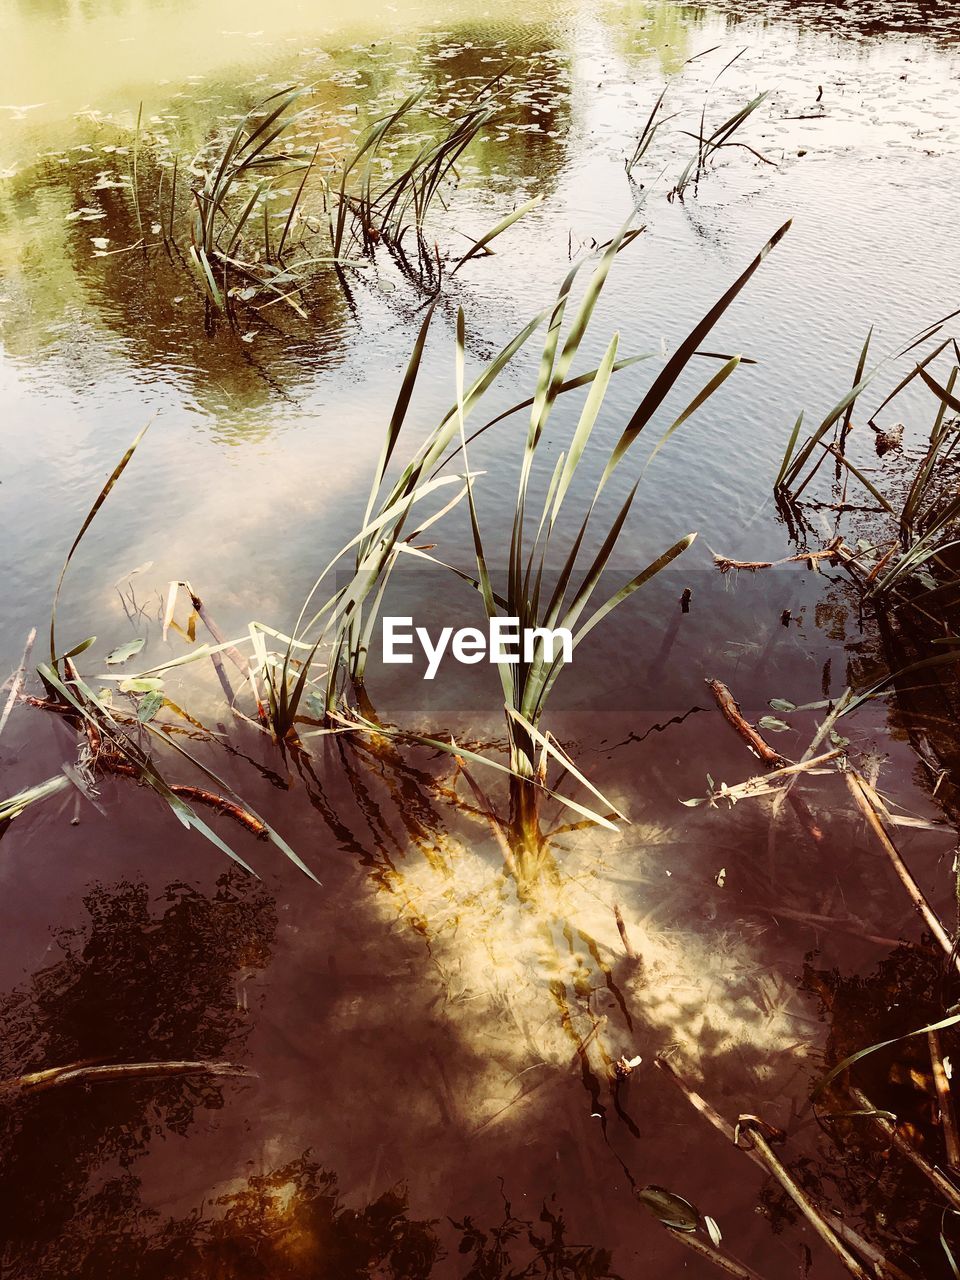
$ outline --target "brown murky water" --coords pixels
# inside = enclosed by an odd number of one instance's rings
[[[336,5],[18,2],[4,8],[0,201],[3,667],[13,669],[30,626],[44,627],[56,572],[92,498],[143,421],[154,424],[72,565],[57,627],[64,638],[100,637],[81,661],[96,674],[115,645],[144,636],[143,668],[186,651],[161,625],[167,582],[188,578],[230,638],[254,619],[288,627],[316,573],[358,517],[423,303],[415,284],[387,260],[345,290],[322,274],[299,315],[207,333],[196,278],[160,245],[140,252],[130,176],[137,148],[146,220],[158,217],[173,155],[192,156],[258,100],[287,83],[308,84],[334,147],[418,85],[450,108],[498,73],[510,106],[506,122],[469,153],[440,235],[465,244],[536,192],[545,203],[451,283],[425,357],[410,434],[416,442],[452,399],[455,306],[465,307],[473,360],[489,354],[554,294],[571,256],[611,235],[641,199],[647,230],[617,264],[582,359],[599,358],[614,327],[628,353],[670,349],[787,216],[795,225],[710,340],[756,358],[655,461],[617,559],[632,572],[689,529],[701,535],[684,560],[590,638],[555,693],[549,727],[631,822],[619,831],[559,830],[550,842],[555,871],[519,898],[492,833],[448,756],[384,740],[316,739],[300,770],[229,713],[210,669],[185,666],[166,691],[223,738],[188,744],[289,839],[323,884],[312,885],[273,848],[212,819],[261,878],[247,876],[130,782],[103,783],[100,812],[72,792],[15,820],[0,844],[2,1076],[78,1061],[231,1060],[250,1076],[63,1086],[3,1110],[0,1273],[14,1277],[672,1277],[713,1274],[637,1205],[636,1188],[663,1184],[719,1221],[727,1247],[765,1277],[841,1272],[741,1154],[701,1120],[652,1064],[666,1050],[729,1120],[749,1111],[785,1128],[812,1186],[886,1243],[911,1238],[914,1189],[903,1184],[901,1222],[873,1221],[870,1189],[842,1159],[807,1103],[829,1046],[823,993],[871,974],[918,925],[834,775],[802,784],[824,841],[759,802],[718,809],[679,803],[750,776],[756,763],[717,713],[703,680],[723,679],[755,718],[776,698],[815,703],[883,669],[880,653],[841,580],[801,567],[761,577],[716,575],[711,554],[774,559],[793,550],[768,493],[796,409],[824,410],[844,392],[868,325],[886,351],[956,304],[957,85],[954,6],[871,7],[854,22],[831,5],[536,4],[531,7],[372,5],[347,18]],[[677,110],[696,115],[712,78],[743,47],[710,99],[717,116],[769,88],[747,137],[774,165],[745,152],[723,162],[687,203],[665,200],[669,149],[630,187],[623,165],[666,78]],[[379,668],[369,691],[384,718],[490,747],[503,737],[496,680],[447,669],[431,688]],[[3,796],[56,774],[76,755],[76,732],[23,705],[0,738]],[[936,819],[905,733],[874,703],[843,728],[907,812]],[[520,435],[507,427],[480,440],[471,456],[488,526],[507,528]],[[903,844],[934,900],[949,911],[951,834],[910,830]],[[611,441],[652,376],[643,365],[614,381],[598,434]],[[776,747],[797,758],[817,727],[816,710],[792,716]],[[443,535],[444,558],[468,565],[470,530],[461,518]],[[496,394],[491,414],[528,393],[527,365]],[[626,1081],[611,1077],[618,1056],[644,1059]],[[431,598],[433,580],[416,576],[400,587]],[[931,988],[918,951],[916,993]]]

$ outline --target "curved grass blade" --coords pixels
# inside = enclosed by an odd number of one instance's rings
[[[460,267],[477,255],[485,250],[490,243],[528,213],[542,203],[544,198],[542,194],[539,194],[516,209],[499,222],[472,245],[470,249],[460,258],[451,271],[451,275],[456,274]]]
[[[59,673],[55,632],[57,607],[64,579],[69,565],[87,530],[127,466],[150,425],[149,421],[136,436],[111,474],[88,513],[68,552],[57,580],[51,609],[50,628],[50,664]]]
[[[811,1096],[815,1101],[836,1077],[864,1058],[884,1048],[894,1045],[911,1038],[947,1029],[960,1023],[960,1013],[955,1013],[941,1020],[896,1037],[878,1042],[846,1057],[818,1082],[812,1092]]]
[[[618,441],[605,468],[598,490],[602,489],[622,458],[664,400],[693,354],[755,273],[769,253],[778,245],[790,228],[792,220],[788,220],[769,239],[749,265],[681,342],[647,392]]]

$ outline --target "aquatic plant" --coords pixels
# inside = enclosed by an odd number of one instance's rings
[[[558,557],[555,585],[548,587],[548,561],[561,534],[560,514],[598,418],[616,358],[618,337],[611,338],[567,447],[554,466],[531,540],[528,527],[531,483],[550,414],[580,346],[614,260],[629,233],[621,231],[605,249],[561,344],[560,335],[574,274],[569,274],[550,315],[521,463],[503,599],[494,590],[475,495],[474,479],[468,466],[465,477],[475,551],[478,582],[487,616],[518,618],[521,631],[565,629],[573,632],[573,648],[614,610],[687,549],[697,535],[688,533],[591,610],[591,601],[620,538],[644,471],[639,472],[626,498],[603,533],[599,551],[589,559],[583,554],[588,528],[607,483],[682,376],[704,339],[790,225],[781,227],[739,277],[677,347],[647,391],[609,453],[598,484],[566,552]],[[523,849],[539,848],[539,791],[550,758],[585,783],[564,751],[537,727],[566,658],[551,652],[541,638],[531,660],[522,659],[514,666],[498,665],[506,707],[512,778],[512,827]],[[646,466],[674,433],[714,394],[738,366],[741,357],[732,355],[696,393],[667,428],[648,457]],[[462,453],[468,451],[464,423],[464,322],[462,309],[458,317],[457,346],[458,421]]]
[[[668,199],[683,201],[688,189],[696,190],[702,177],[723,150],[731,148],[743,148],[763,164],[772,165],[772,161],[736,135],[769,96],[769,90],[760,93],[738,108],[714,127],[708,128],[707,115],[711,94],[724,73],[735,63],[745,50],[740,50],[718,73],[706,90],[696,130],[681,127],[675,130],[681,137],[696,141],[696,150],[689,158],[668,192]],[[636,199],[642,203],[642,188],[636,184],[635,173],[651,151],[658,135],[670,121],[676,120],[679,113],[661,114],[669,88],[668,84],[661,92],[643,126],[632,154],[624,164]]]
[[[292,124],[304,114],[288,115],[289,109],[303,97],[305,90],[289,88],[266,98],[242,118],[200,185],[191,188],[195,207],[192,217],[190,255],[210,299],[221,312],[228,312],[231,270],[241,279],[250,282],[255,289],[268,289],[284,297],[283,285],[294,281],[272,264],[266,203],[261,200],[273,174],[308,164],[303,152],[272,150]],[[265,262],[239,259],[238,250],[250,217],[263,205]],[[228,202],[239,194],[245,202],[239,210],[230,209]],[[291,219],[302,189],[302,184],[290,215]],[[247,189],[252,182],[256,184],[251,194]]]
[[[96,637],[89,637],[62,654],[58,652],[56,618],[61,592],[69,566],[89,527],[130,462],[150,423],[137,434],[95,499],[67,553],[53,594],[49,631],[49,661],[38,664],[37,671],[47,693],[46,700],[25,696],[31,705],[60,714],[78,730],[78,754],[76,766],[64,765],[63,782],[58,776],[0,803],[0,832],[30,805],[49,798],[71,783],[92,802],[97,804],[97,774],[130,778],[159,794],[185,828],[195,830],[247,871],[253,871],[244,859],[197,813],[196,803],[229,815],[249,831],[276,846],[314,882],[317,877],[272,826],[233,793],[232,788],[153,719],[163,702],[160,672],[185,660],[176,660],[135,677],[124,677],[119,689],[139,696],[134,716],[123,716],[102,691],[95,691],[78,670],[75,660],[94,645]],[[163,743],[186,760],[218,788],[215,792],[193,784],[168,783],[153,755],[143,743],[151,738]],[[144,642],[138,639],[108,655],[107,662],[121,663],[140,651]],[[211,653],[209,646],[201,646],[185,659],[192,662]]]
[[[474,103],[415,146],[400,130],[425,96],[422,91],[411,93],[394,110],[372,122],[340,160],[331,146],[318,141],[312,151],[302,146],[302,125],[313,121],[315,108],[302,105],[309,90],[289,87],[263,100],[244,115],[220,150],[194,159],[191,169],[206,168],[202,183],[194,186],[189,253],[210,304],[233,319],[237,298],[255,305],[261,293],[273,295],[260,305],[282,302],[305,315],[297,299],[318,267],[333,267],[344,280],[343,268],[361,268],[382,244],[409,276],[432,291],[439,285],[443,262],[431,251],[424,233],[429,213],[455,175],[460,157],[500,111],[491,83],[478,92]],[[278,237],[271,234],[270,199],[277,181],[299,171],[300,177]],[[485,247],[536,202],[510,215],[473,245],[453,269]],[[386,177],[381,158],[386,146],[409,150],[396,177]],[[302,211],[310,178],[314,176],[322,205],[307,217]],[[165,235],[173,243],[176,171]],[[403,242],[408,232],[415,237],[417,268],[415,272]],[[299,146],[288,146],[286,141],[296,130]],[[326,238],[321,244],[320,227],[326,227]]]
[[[265,701],[275,737],[282,743],[297,739],[296,723],[310,686],[312,665],[321,645],[326,645],[331,656],[324,669],[323,712],[330,715],[338,708],[345,675],[358,687],[363,684],[371,636],[389,577],[400,554],[421,555],[412,542],[467,495],[465,475],[442,476],[439,471],[460,452],[460,429],[496,381],[554,309],[547,307],[526,324],[484,367],[392,480],[387,478],[414,393],[436,304],[431,302],[425,313],[387,427],[359,530],[324,566],[307,596],[289,638],[256,622],[251,629],[266,691]],[[444,507],[421,520],[413,530],[407,529],[415,506],[441,491],[455,486],[456,491]],[[353,559],[352,577],[316,607],[314,601],[336,568],[350,555]],[[556,384],[552,397],[588,386],[600,375],[597,368]],[[525,399],[478,428],[477,435],[533,402]],[[287,643],[281,658],[275,661],[266,648],[265,634]],[[603,376],[622,369],[645,357],[632,357],[615,363]],[[566,295],[586,259],[571,270],[564,287]],[[618,249],[631,241],[636,231],[618,238]],[[467,581],[479,586],[478,580],[467,573]]]
[[[609,479],[679,381],[702,342],[788,228],[783,225],[665,362],[610,452],[593,497],[562,558],[551,590],[548,560],[562,536],[571,485],[589,443],[612,375],[638,358],[617,362],[617,337],[612,338],[599,367],[571,378],[571,371],[616,256],[639,232],[625,228],[597,253],[596,266],[565,334],[561,335],[573,288],[587,258],[570,268],[552,305],[531,321],[467,384],[465,366],[465,318],[458,312],[456,340],[456,401],[391,483],[386,481],[414,390],[433,313],[427,310],[404,376],[372,483],[360,530],[324,567],[307,597],[279,662],[267,652],[261,625],[251,627],[267,694],[265,699],[275,739],[294,746],[318,651],[325,646],[325,716],[334,723],[346,708],[342,700],[344,675],[361,691],[372,632],[390,575],[401,555],[416,556],[453,572],[480,592],[487,618],[517,618],[521,630],[571,629],[574,645],[691,544],[694,534],[681,538],[601,603],[590,605],[631,510],[640,476],[602,535],[601,547],[588,561],[583,548],[596,523],[594,513]],[[467,420],[496,379],[546,319],[547,326],[534,395],[476,430],[470,440],[522,407],[531,411],[521,463],[503,594],[494,588],[490,567],[494,553],[485,544],[468,457]],[[538,728],[547,700],[565,662],[562,654],[547,653],[542,637],[531,659],[510,667],[498,664],[507,715],[512,806],[509,826],[521,851],[539,849],[539,808],[542,797],[555,795],[545,782],[550,762],[590,790],[601,811],[562,798],[579,816],[611,826],[603,811],[623,816],[593,787],[554,740]],[[560,395],[586,386],[589,390],[568,447],[554,466],[532,540],[527,527],[532,485],[549,419]],[[444,563],[413,542],[466,496],[476,556],[472,572]],[[709,378],[666,429],[647,462],[735,371],[741,358],[733,355]],[[353,554],[352,576],[308,616],[318,592],[345,555]],[[407,532],[413,508],[444,486],[456,486],[451,500]],[[442,476],[443,467],[461,454],[467,469],[461,474]],[[470,761],[472,754],[435,737],[430,743]]]
[[[791,535],[809,544],[820,539],[806,512],[824,501],[811,485],[828,462],[833,477],[827,507],[835,512],[834,535],[828,547],[801,552],[815,557],[828,553],[833,563],[842,567],[874,619],[889,673],[875,681],[877,691],[891,689],[905,713],[905,722],[942,802],[956,814],[960,764],[949,709],[956,708],[960,637],[954,612],[960,590],[960,500],[956,492],[956,463],[960,432],[960,398],[955,395],[960,359],[954,339],[937,337],[950,316],[928,327],[887,360],[867,369],[870,333],[862,347],[851,387],[810,434],[801,440],[802,414],[792,430],[775,483],[776,500]],[[881,424],[881,416],[904,397],[908,418],[914,414],[924,391],[934,397],[933,419],[923,451],[908,464],[904,458],[903,423]],[[855,423],[867,387],[885,366],[895,373],[905,360],[910,365],[873,411]],[[853,461],[853,443],[871,433],[879,468],[869,467],[861,454]],[[852,500],[851,486],[862,488],[868,506]],[[936,338],[933,346],[923,354],[913,354]],[[944,371],[937,366],[944,355],[950,360]]]

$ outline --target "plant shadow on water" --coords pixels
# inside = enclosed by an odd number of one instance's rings
[[[738,788],[727,728],[704,696],[703,677],[747,683],[760,703],[816,681],[832,716],[840,665],[870,664],[873,654],[842,633],[850,602],[819,583],[751,616],[730,571],[723,601],[694,579],[652,585],[642,621],[652,660],[626,707],[617,637],[579,664],[585,687],[602,690],[609,705],[551,704],[550,760],[569,784],[572,763],[603,762],[604,791],[635,820],[618,833],[569,819],[537,785],[536,688],[520,731],[485,714],[451,725],[377,718],[381,675],[364,684],[362,627],[345,629],[346,662],[302,715],[285,705],[272,740],[222,679],[227,703],[179,699],[178,675],[121,677],[114,704],[92,704],[75,668],[50,653],[60,687],[83,703],[67,724],[81,753],[54,781],[110,809],[102,823],[73,792],[86,849],[121,867],[128,855],[119,834],[136,823],[138,867],[191,880],[210,848],[170,841],[132,780],[151,779],[137,748],[180,725],[201,768],[220,771],[308,850],[322,890],[241,829],[224,833],[272,887],[230,873],[216,890],[121,886],[91,892],[91,926],[61,940],[66,955],[4,1001],[10,1077],[80,1061],[240,1058],[260,1079],[227,1085],[208,1075],[146,1081],[81,1079],[2,1103],[9,1159],[1,1186],[14,1276],[191,1276],[588,1277],[684,1271],[682,1242],[716,1264],[715,1225],[680,1194],[721,1218],[733,1252],[782,1275],[821,1248],[790,1200],[763,1183],[762,1206],[781,1234],[773,1239],[753,1211],[758,1183],[728,1133],[713,1137],[653,1068],[654,1056],[697,1078],[733,1121],[746,1109],[788,1129],[790,1167],[803,1190],[896,1253],[914,1253],[928,1275],[945,1266],[933,1201],[859,1126],[880,1121],[839,1089],[823,1138],[804,1102],[824,1036],[795,980],[799,953],[817,939],[805,980],[833,1020],[827,1067],[882,1035],[903,1035],[942,1013],[954,994],[923,946],[899,949],[870,981],[838,976],[913,930],[908,902],[897,915],[850,821],[841,775],[804,777],[784,815],[763,803],[727,811],[711,777],[702,809],[677,809],[720,766]],[[264,303],[297,184],[234,212],[251,230],[232,326],[180,246],[137,244],[156,216],[163,241],[173,154],[157,136],[168,121],[102,135],[126,150],[106,178],[49,156],[39,188],[57,241],[69,217],[68,280],[89,290],[89,310],[145,371],[171,370],[199,401],[239,398],[254,412],[305,391],[316,370],[345,359],[365,311],[409,323],[439,280],[421,234],[418,275],[388,256],[404,238],[360,193],[357,253],[376,257],[392,293],[322,271],[295,292],[309,323],[281,298]],[[516,197],[509,179],[558,174],[572,120],[561,23],[536,33],[543,77],[514,97],[510,129],[470,160],[464,183]],[[886,1075],[868,1058],[863,1083],[934,1160],[941,1148],[916,1040]],[[442,110],[464,108],[443,95],[454,75],[473,92],[500,75],[507,55],[460,25],[420,41]],[[209,160],[276,81],[231,95],[222,130],[201,101],[184,131]],[[1,810],[4,862],[24,871],[47,818]],[[261,689],[303,691],[301,652],[289,646],[285,661],[261,664]],[[514,755],[525,771],[488,795],[474,774],[479,759]],[[457,324],[458,356],[465,357],[460,282],[445,271],[437,312]],[[449,265],[504,210],[473,194],[468,237],[441,260]],[[129,734],[126,780],[93,734],[103,720],[110,734]],[[483,583],[485,552],[477,535],[458,557],[472,588]],[[321,91],[323,109],[342,116],[357,95],[344,81]],[[3,214],[14,222],[30,213],[30,180],[21,180]],[[535,397],[549,408],[567,373],[550,368]],[[269,999],[248,1012],[245,992],[268,966]],[[406,97],[387,73],[373,117]],[[940,855],[940,828],[910,844],[910,855]],[[803,711],[772,729],[799,748]],[[538,536],[513,585],[537,575]],[[668,25],[678,10],[644,4],[641,16]],[[831,551],[798,549],[798,559],[834,568]],[[217,725],[209,732],[173,705],[173,697]],[[71,848],[62,805],[53,853]],[[651,556],[630,544],[627,580]],[[790,608],[824,632],[823,653]],[[865,1205],[876,1169],[885,1206]],[[731,356],[691,405],[734,370]],[[298,207],[312,219],[331,186]],[[693,620],[677,608],[695,581]],[[859,725],[848,731],[856,752],[870,737]],[[195,241],[216,259],[217,231]],[[67,886],[81,873],[65,858],[59,868]],[[638,1191],[666,1229],[642,1218]],[[749,1116],[743,1147],[764,1137]],[[133,134],[135,182],[123,181]],[[379,524],[360,540],[378,553]]]
[[[652,867],[635,878],[623,866],[641,836],[648,854],[669,845],[669,833],[639,815],[629,840],[607,848],[579,831],[549,842],[564,872],[544,875],[521,896],[471,799],[453,795],[450,757],[353,736],[331,739],[304,775],[309,808],[291,794],[282,806],[300,828],[319,815],[330,841],[322,891],[284,878],[285,941],[275,954],[259,1019],[265,1039],[252,1058],[261,1080],[240,1086],[263,1113],[250,1132],[226,1136],[229,1165],[202,1153],[191,1183],[208,1178],[226,1190],[205,1195],[211,1212],[168,1219],[142,1201],[129,1171],[94,1193],[71,1192],[72,1226],[44,1258],[70,1276],[70,1251],[150,1277],[175,1262],[204,1276],[222,1252],[239,1278],[249,1250],[289,1264],[294,1277],[331,1255],[345,1267],[378,1257],[386,1275],[431,1274],[401,1267],[405,1248],[432,1259],[434,1225],[406,1212],[401,1192],[373,1193],[410,1178],[418,1204],[440,1204],[463,1226],[460,1276],[509,1276],[508,1255],[536,1276],[604,1276],[621,1270],[600,1251],[537,1253],[516,1223],[494,1266],[495,1191],[488,1179],[502,1170],[508,1200],[528,1181],[578,1208],[567,1238],[636,1244],[636,1204],[629,1192],[661,1167],[650,1137],[674,1114],[643,1071],[616,1065],[671,1046],[734,1096],[772,1096],[782,1082],[770,1071],[775,1049],[798,1043],[797,1005],[784,987],[757,985],[748,946],[725,916],[691,933],[683,888],[676,902],[663,898]],[[270,958],[274,905],[256,881],[230,873],[217,900],[175,887],[158,923],[141,888],[92,895],[95,924],[72,943],[71,959],[32,985],[40,992],[80,989],[83,1000],[57,998],[37,1016],[38,995],[14,995],[24,1053],[5,1069],[12,1074],[43,1063],[94,1056],[205,1056],[242,1051],[247,1019],[235,1010],[237,970],[256,970]],[[80,1111],[67,1085],[10,1114],[38,1178],[50,1163],[31,1133],[70,1134],[87,1178],[101,1151],[130,1161],[144,1152],[149,1126],[140,1116],[171,1093],[185,1128],[191,1115],[182,1084],[154,1084],[87,1085]],[[154,1179],[176,1196],[177,1175],[154,1145]],[[90,1116],[139,1133],[141,1142],[89,1132]],[[337,1201],[332,1179],[338,1152],[347,1165],[348,1211]],[[211,1013],[190,999],[196,964]],[[254,1154],[262,1171],[246,1183],[244,1153]],[[116,1099],[136,1097],[137,1116],[128,1122]],[[23,1172],[9,1166],[14,1213]],[[458,1245],[446,1226],[438,1237],[452,1258]],[[537,1240],[555,1230],[549,1217],[532,1229]],[[682,1189],[717,1201],[714,1187]],[[91,979],[84,971],[87,955],[102,966]],[[216,934],[233,917],[228,946]],[[804,1068],[783,1060],[788,1075]]]
[[[734,932],[673,935],[635,901],[612,901],[603,878],[621,854],[657,844],[658,825],[634,828],[627,836],[544,785],[531,746],[535,742],[584,784],[569,755],[522,716],[529,693],[521,682],[508,728],[512,767],[506,771],[536,801],[500,821],[463,761],[490,763],[474,747],[396,730],[367,718],[363,681],[341,702],[340,650],[361,624],[347,613],[326,678],[328,723],[297,715],[318,645],[290,639],[283,660],[258,662],[277,729],[243,716],[235,753],[259,730],[247,758],[270,751],[303,778],[307,797],[338,843],[385,894],[364,906],[412,926],[438,976],[444,1011],[442,1027],[430,1028],[428,991],[418,992],[403,1028],[392,1027],[392,1005],[368,997],[359,1015],[329,991],[327,1001],[293,983],[287,998],[313,1010],[305,1028],[286,1033],[308,1064],[313,1092],[319,1046],[348,1038],[354,1087],[373,1102],[388,1049],[431,1073],[420,1091],[435,1102],[446,1135],[428,1176],[441,1176],[456,1149],[500,1131],[513,1148],[545,1120],[558,1092],[581,1094],[573,1109],[564,1186],[590,1187],[593,1198],[611,1177],[621,1192],[620,1214],[642,1188],[643,1132],[632,1075],[641,1063],[636,1047],[672,1048],[738,1094],[761,1087],[768,1098],[801,1070],[795,1058],[812,1043],[795,1029],[802,1012],[783,983],[758,1001],[750,975],[750,945]],[[600,367],[568,383],[567,375],[610,265],[626,239],[621,235],[606,245],[563,344],[559,328],[574,269],[552,308],[523,466],[514,541],[520,576],[527,475],[547,414],[569,385],[591,387],[574,433],[566,470],[562,454],[544,504],[551,525],[585,446],[616,363],[613,341]],[[134,733],[175,742],[151,721],[161,709],[186,718],[165,695],[141,710],[174,660],[134,677],[108,677],[136,699],[136,722],[91,690],[72,663],[91,646],[85,642],[60,659],[52,619],[49,663],[38,668],[56,707],[58,697],[89,741],[95,767],[109,747],[171,804],[171,795]],[[459,428],[460,451],[465,452],[462,311],[457,322],[458,403],[383,500],[379,495],[419,363],[418,347],[398,401],[360,535],[355,578],[368,591],[369,564],[389,566],[402,521]],[[787,229],[769,241],[667,361],[607,457],[597,495],[722,313]],[[569,606],[573,625],[589,601],[632,502],[635,482]],[[687,538],[626,582],[586,620],[585,632],[686,548]],[[469,499],[478,577],[487,612],[500,602],[490,584],[469,474],[458,481]],[[662,444],[736,369],[740,358],[720,356],[722,363],[660,438]],[[299,915],[310,920],[305,978],[316,980],[315,936],[331,908],[303,894]],[[543,795],[571,807],[587,820],[543,830]],[[310,1110],[296,1071],[284,1079],[284,1107],[299,1115]],[[63,568],[133,454],[134,442],[90,510]],[[406,1125],[393,1125],[393,1144],[415,1146],[418,1112],[408,1095]],[[539,718],[548,684],[534,663],[522,678],[533,686],[530,716]],[[453,762],[453,780],[410,762],[419,750]],[[308,756],[299,737],[305,724],[321,723],[320,753]],[[349,1123],[366,1151],[377,1144],[370,1122],[351,1115]],[[572,575],[595,496],[567,558],[561,583]],[[355,1056],[374,1033],[383,1041],[359,1074]],[[538,585],[545,575],[538,535],[529,554]],[[453,790],[458,773],[467,778],[474,801],[467,807]],[[106,657],[120,665],[141,650],[140,639]],[[475,835],[478,820],[494,828],[492,846]],[[475,823],[473,832],[452,826],[450,810]],[[295,861],[289,846],[261,822],[262,830]],[[220,781],[205,762],[214,744],[192,761]],[[365,1035],[343,1036],[358,1017]],[[285,812],[285,825],[296,824],[295,800]],[[305,661],[290,657],[296,643],[310,654]],[[507,588],[517,601],[525,594],[518,580]],[[337,868],[323,874],[339,890]],[[203,618],[201,602],[190,593],[193,611]],[[542,1142],[534,1161],[544,1175]],[[775,1056],[787,1044],[794,1058]],[[188,658],[209,656],[201,645]],[[697,1237],[697,1250],[716,1250]]]

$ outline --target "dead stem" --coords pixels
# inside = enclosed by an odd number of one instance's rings
[[[768,769],[778,769],[786,764],[784,757],[768,744],[759,731],[746,720],[730,690],[719,680],[711,679],[707,683],[721,713],[753,752]],[[824,832],[817,823],[805,801],[791,791],[788,796],[791,805],[801,825],[815,846],[820,849],[824,839]]]
[[[188,784],[168,784],[169,790],[182,799],[201,804],[230,817],[260,839],[267,839],[267,827],[265,823],[242,806],[218,793]],[[101,750],[96,758],[95,767],[102,772],[137,779],[141,776],[136,766],[117,759]]]
[[[769,785],[784,778],[793,778],[801,774],[812,771],[842,756],[844,752],[842,748],[836,748],[817,756],[806,758],[796,763],[784,766],[765,775],[760,775],[729,789],[727,794],[735,794],[739,798],[745,798],[751,794],[751,788],[756,788],[756,794],[765,794],[774,788]]]
[[[850,793],[887,856],[916,909],[953,965],[960,971],[960,958],[955,953],[953,943],[940,920],[912,875],[898,850],[890,838],[869,796],[869,791],[864,781],[854,769],[847,769],[844,776]]]
[[[827,1247],[833,1254],[857,1280],[870,1280],[868,1273],[857,1259],[848,1250],[824,1218],[821,1212],[807,1196],[773,1151],[757,1120],[753,1117],[741,1116],[737,1126],[737,1141],[745,1135],[771,1175],[776,1179],[794,1202]]]
[[[835,930],[885,948],[896,948],[907,946],[922,949],[920,944],[902,939],[896,939],[870,933],[866,923],[853,916],[845,918],[831,917],[778,906],[774,907],[763,904],[752,904],[749,909],[764,911],[772,916],[790,919],[809,924],[815,928]]]
[[[895,1148],[919,1170],[956,1211],[960,1211],[960,1191],[911,1144],[892,1121],[876,1109],[865,1093],[855,1086],[849,1086],[849,1092],[859,1106],[869,1113],[869,1117]]]
[[[614,903],[613,909],[616,924],[627,958],[632,961],[638,959],[637,954],[632,945],[627,932],[621,909],[618,903]]]
[[[878,1248],[863,1238],[840,1218],[831,1216],[831,1226],[836,1235],[865,1259],[871,1263],[877,1275],[885,1280],[910,1280],[909,1276],[899,1267],[885,1258]],[[657,1057],[653,1063],[674,1085],[694,1108],[724,1137],[732,1144],[735,1140],[735,1130],[676,1070],[665,1058]],[[755,1149],[738,1146],[740,1150],[758,1166],[766,1171],[766,1166]]]
[[[168,784],[169,791],[179,798],[206,806],[233,819],[259,839],[268,839],[268,826],[240,804],[218,793],[191,784]],[[98,772],[140,780],[142,772],[134,765],[122,760],[114,750],[104,745],[98,729],[92,722],[87,721],[84,728],[93,768]],[[21,699],[30,705],[46,710],[56,712],[69,718],[77,716],[72,707],[50,699],[42,699],[27,695],[21,695]]]
[[[837,537],[826,547],[818,551],[806,552],[785,557],[772,561],[742,561],[714,554],[714,563],[722,574],[741,570],[754,572],[758,570],[794,563],[808,563],[811,567],[817,562],[825,559],[833,562],[842,557],[841,554],[845,549],[842,538]]]
[[[668,1234],[679,1243],[710,1261],[720,1269],[738,1280],[765,1280],[759,1274],[738,1260],[723,1252],[695,1234],[666,1227]]]
[[[188,1075],[204,1075],[224,1077],[251,1077],[255,1074],[242,1065],[226,1062],[212,1062],[175,1060],[167,1061],[92,1065],[88,1063],[73,1063],[27,1074],[0,1082],[0,1098],[29,1096],[68,1084],[86,1084],[137,1079],[167,1078]]]
[[[729,689],[718,679],[708,679],[706,683],[722,714],[751,750],[767,767],[774,768],[783,766],[786,762],[783,756],[768,744],[761,735],[743,716],[737,703]]]
[[[957,1122],[949,1080],[944,1062],[939,1032],[931,1030],[928,1034],[928,1039],[935,1087],[937,1095],[946,1151],[947,1164],[954,1169],[960,1169],[960,1135],[957,1128]]]
[[[21,691],[25,677],[30,654],[36,638],[36,628],[32,628],[28,636],[19,666],[11,679],[9,694],[0,717],[0,735],[4,728]]]
[[[217,644],[225,644],[224,634],[212,618],[203,602],[191,592],[192,602],[201,620]],[[249,670],[249,662],[235,646],[229,645],[224,650],[241,674],[247,677]]]

